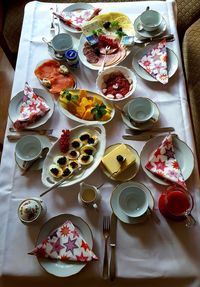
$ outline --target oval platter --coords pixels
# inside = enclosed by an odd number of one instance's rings
[[[100,124],[91,125],[87,125],[81,125],[74,128],[70,130],[70,142],[79,137],[83,133],[87,132],[94,136],[98,138],[98,142],[95,147],[96,151],[93,161],[88,165],[81,167],[80,171],[64,181],[59,187],[67,187],[80,182],[87,178],[99,165],[101,161],[101,159],[104,154],[105,149],[106,145],[106,134],[104,126]],[[64,155],[60,150],[59,139],[51,148],[44,162],[42,173],[42,182],[45,186],[50,187],[62,179],[62,177],[57,179],[50,175],[49,170],[50,165],[54,162],[54,158],[59,155]]]

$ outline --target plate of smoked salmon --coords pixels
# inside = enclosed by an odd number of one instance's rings
[[[45,60],[38,64],[34,72],[37,78],[38,78],[42,85],[46,87],[50,93],[55,95],[59,95],[62,90],[65,89],[71,89],[75,88],[76,84],[76,81],[74,75],[72,75],[68,68],[64,65],[58,61],[50,59],[49,60]]]
[[[79,89],[74,89],[72,90],[66,89],[61,91],[58,101],[58,106],[60,111],[66,116],[71,119],[80,123],[89,124],[89,123],[94,124],[104,124],[112,120],[113,116],[114,118],[115,110],[113,104],[108,100],[96,93],[87,90]]]

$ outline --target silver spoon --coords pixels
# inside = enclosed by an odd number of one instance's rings
[[[63,55],[60,54],[56,52],[56,51],[53,47],[51,43],[51,41],[49,41],[44,37],[42,37],[43,42],[45,42],[48,46],[49,47],[52,49],[53,49],[55,56],[60,59],[63,59]]]

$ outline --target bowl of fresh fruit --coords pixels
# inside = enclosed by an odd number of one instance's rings
[[[111,101],[121,101],[128,98],[129,97],[133,94],[136,88],[136,77],[134,73],[134,72],[127,68],[122,66],[115,66],[117,67],[112,67],[104,70],[103,72],[99,74],[96,81],[96,85],[100,94],[105,98],[103,99],[107,99]]]

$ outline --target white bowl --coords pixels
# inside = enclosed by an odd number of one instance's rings
[[[106,99],[108,100],[115,101],[121,101],[128,98],[129,97],[133,94],[136,88],[136,83],[137,83],[135,74],[134,73],[134,72],[127,68],[122,66],[116,66],[104,70],[101,74],[99,74],[96,80],[96,85],[100,94]],[[110,98],[110,97],[105,95],[103,92],[104,87],[106,78],[113,73],[118,73],[116,72],[120,72],[130,81],[132,81],[131,86],[132,84],[131,88],[127,94],[121,98]]]

